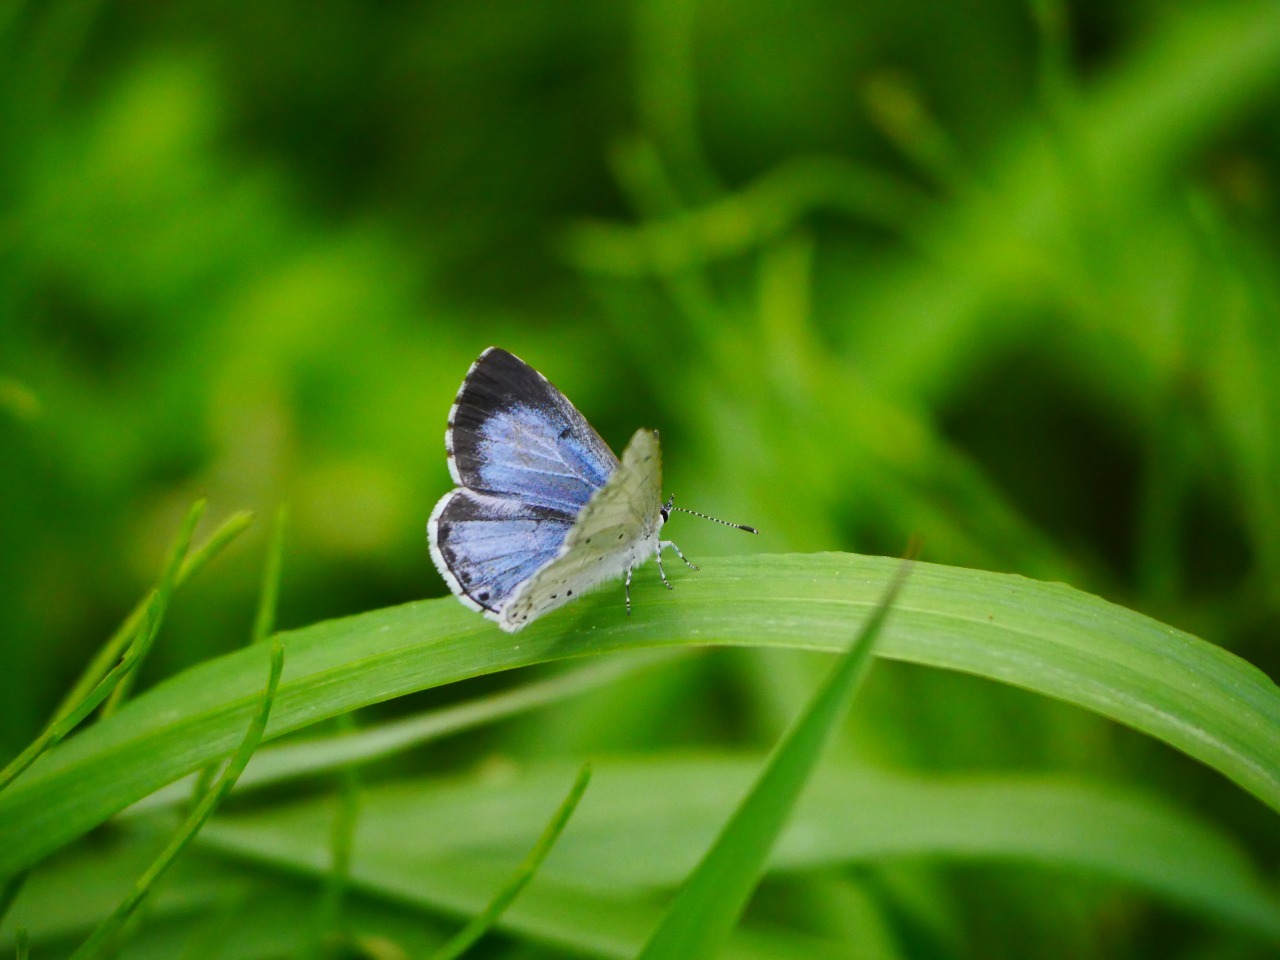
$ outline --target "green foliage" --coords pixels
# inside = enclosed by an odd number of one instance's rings
[[[842,722],[860,683],[870,668],[874,648],[911,565],[905,560],[889,583],[880,601],[845,652],[841,653],[809,703],[771,753],[759,775],[695,868],[691,871],[638,956],[641,960],[691,960],[716,954],[737,925],[797,799],[811,777],[824,748]]]
[[[889,621],[869,681],[805,789],[725,957],[1267,957],[1275,952],[1280,852],[1280,658],[1280,7],[1268,0],[1183,4],[997,0],[991,3],[529,2],[141,4],[53,2],[0,5],[0,629],[0,767],[17,759],[0,815],[0,950],[68,957],[124,901],[261,708],[267,649],[242,644],[281,625],[287,658],[259,757],[120,934],[120,957],[427,956],[487,907],[529,850],[584,759],[597,771],[590,790],[538,873],[467,956],[635,956],[764,763],[876,600],[904,544],[918,533],[925,552]],[[679,516],[667,530],[702,572],[678,572],[670,595],[641,569],[631,619],[608,588],[510,637],[447,598],[424,548],[424,519],[449,484],[440,436],[466,365],[490,343],[515,351],[553,379],[616,447],[640,425],[662,429],[667,486],[681,504],[760,527],[757,539]],[[185,562],[169,541],[197,497],[209,508]],[[289,542],[246,524],[290,503]],[[285,588],[259,602],[263,555]]]
[[[226,768],[216,783],[202,796],[194,809],[157,858],[140,877],[124,900],[93,932],[89,938],[73,955],[74,960],[90,960],[110,951],[129,918],[147,896],[156,882],[161,878],[209,819],[219,804],[233,788],[263,736],[279,682],[284,660],[283,646],[277,637],[272,644],[268,681],[257,714],[253,717],[241,743],[229,759]]]

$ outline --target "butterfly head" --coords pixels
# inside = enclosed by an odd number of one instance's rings
[[[674,496],[670,495],[666,501],[660,509],[660,526],[669,520],[670,514],[673,510]]]

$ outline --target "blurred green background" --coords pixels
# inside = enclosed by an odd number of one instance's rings
[[[488,2],[10,3],[0,11],[0,754],[13,755],[33,737],[96,647],[153,581],[176,523],[196,495],[210,498],[206,530],[236,510],[291,505],[280,620],[285,628],[446,592],[425,549],[424,520],[449,484],[442,441],[446,411],[469,363],[490,343],[512,350],[555,381],[617,450],[638,425],[662,429],[668,488],[682,505],[760,527],[759,539],[680,517],[671,534],[695,562],[726,553],[838,550],[896,554],[918,533],[926,560],[1068,582],[1220,644],[1276,677],[1280,618],[1280,7],[1274,3],[834,2],[495,0]],[[1224,828],[1274,878],[1280,837],[1263,805],[1185,757],[1084,713],[967,677],[881,663],[855,713],[859,749],[887,766],[920,771],[1069,771],[1147,787]],[[580,757],[589,751],[644,754],[690,743],[764,748],[804,696],[819,660],[720,650],[700,662],[418,755],[408,770],[462,769],[491,755]],[[1256,943],[1090,879],[1013,867],[948,865],[931,877],[963,935],[942,945],[895,917],[903,956],[1266,956]],[[142,685],[246,642],[267,526],[261,523],[178,598]],[[440,701],[426,696],[381,708],[382,716]]]

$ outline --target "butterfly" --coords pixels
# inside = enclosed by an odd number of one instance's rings
[[[657,430],[637,429],[619,459],[570,401],[538,371],[507,351],[491,346],[470,366],[450,411],[445,436],[449,470],[457,486],[438,501],[426,525],[431,555],[445,582],[463,604],[486,615],[508,633],[518,631],[540,616],[623,574],[629,612],[632,569],[653,557],[666,588],[671,589],[662,566],[662,551],[670,547],[691,569],[697,569],[670,540],[660,540],[660,531],[674,510],[714,519],[673,505],[673,498],[661,499],[661,453]],[[754,527],[725,524],[756,534]]]

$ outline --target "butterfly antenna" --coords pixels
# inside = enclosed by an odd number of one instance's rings
[[[734,523],[722,520],[697,511],[671,506],[669,509],[699,517],[714,522],[747,532],[754,534],[759,534],[758,530],[752,526]]]

